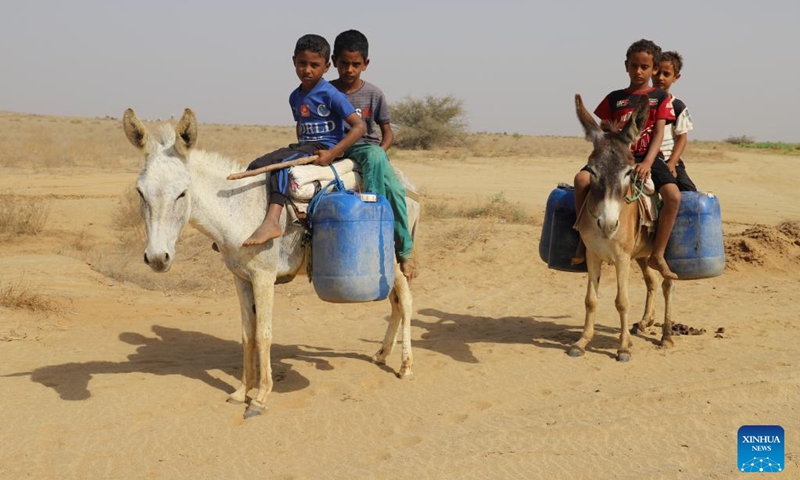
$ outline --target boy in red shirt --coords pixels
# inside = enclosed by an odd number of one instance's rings
[[[615,122],[621,125],[629,118],[640,96],[647,95],[650,99],[650,115],[639,137],[630,147],[636,164],[634,170],[641,180],[651,176],[657,192],[661,195],[663,205],[660,211],[654,241],[653,251],[647,262],[648,266],[660,272],[664,278],[677,279],[677,275],[671,271],[664,258],[664,253],[676,219],[681,196],[676,180],[664,161],[660,149],[663,140],[665,124],[676,120],[669,95],[662,90],[650,87],[651,78],[657,70],[662,49],[650,40],[642,39],[632,44],[627,50],[625,64],[630,81],[628,88],[609,93],[593,112],[601,119]],[[590,183],[590,173],[585,167],[574,177],[576,209],[580,210],[587,196]],[[584,262],[584,247],[582,243],[571,262],[575,264]]]

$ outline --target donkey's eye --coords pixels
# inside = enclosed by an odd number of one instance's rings
[[[186,191],[184,191],[177,197],[176,201],[186,196]]]

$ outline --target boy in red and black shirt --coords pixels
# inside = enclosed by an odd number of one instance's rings
[[[634,169],[639,178],[645,180],[650,176],[664,203],[660,211],[654,242],[653,251],[647,262],[648,266],[659,271],[664,278],[677,279],[677,275],[671,271],[664,258],[664,253],[676,218],[681,197],[677,182],[664,161],[660,151],[666,123],[674,121],[675,116],[669,94],[662,90],[650,87],[650,80],[657,68],[662,49],[651,41],[642,39],[632,44],[626,54],[625,67],[630,79],[629,88],[614,91],[607,95],[593,112],[601,119],[615,122],[620,125],[627,121],[641,95],[647,95],[650,100],[650,114],[639,137],[631,147],[636,164]],[[590,173],[583,168],[574,178],[576,208],[581,209],[587,196],[590,182]],[[583,244],[573,259],[573,263],[582,263],[583,259]]]

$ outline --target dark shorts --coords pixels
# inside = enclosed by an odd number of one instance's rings
[[[680,191],[696,191],[698,190],[686,171],[685,165],[683,161],[680,159],[676,167],[677,179],[677,183]]]
[[[663,159],[663,156],[659,153],[652,165],[650,172],[656,191],[660,191],[661,187],[668,184],[678,184],[677,179],[672,174]],[[635,156],[634,159],[635,163],[641,163],[644,158],[643,156]]]
[[[252,170],[273,164],[313,155],[316,150],[327,150],[326,145],[311,143],[301,144],[295,143],[266,154],[252,161],[246,170]]]

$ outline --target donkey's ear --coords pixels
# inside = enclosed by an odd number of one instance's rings
[[[181,156],[186,157],[191,149],[195,146],[197,138],[197,121],[194,113],[191,109],[186,108],[181,119],[175,127],[176,137],[176,141],[175,143],[176,149]]]
[[[132,108],[128,108],[124,113],[123,118],[123,126],[126,136],[132,145],[143,151],[143,153],[147,154],[151,153],[151,149],[150,136],[144,124],[139,120]]]
[[[650,98],[646,95],[640,95],[639,100],[631,116],[621,130],[621,138],[625,140],[627,143],[632,144],[638,137],[647,120],[650,113]]]
[[[586,139],[593,143],[603,137],[603,133],[597,123],[591,115],[585,108],[580,95],[576,93],[575,100],[576,112],[579,120],[584,130]]]

